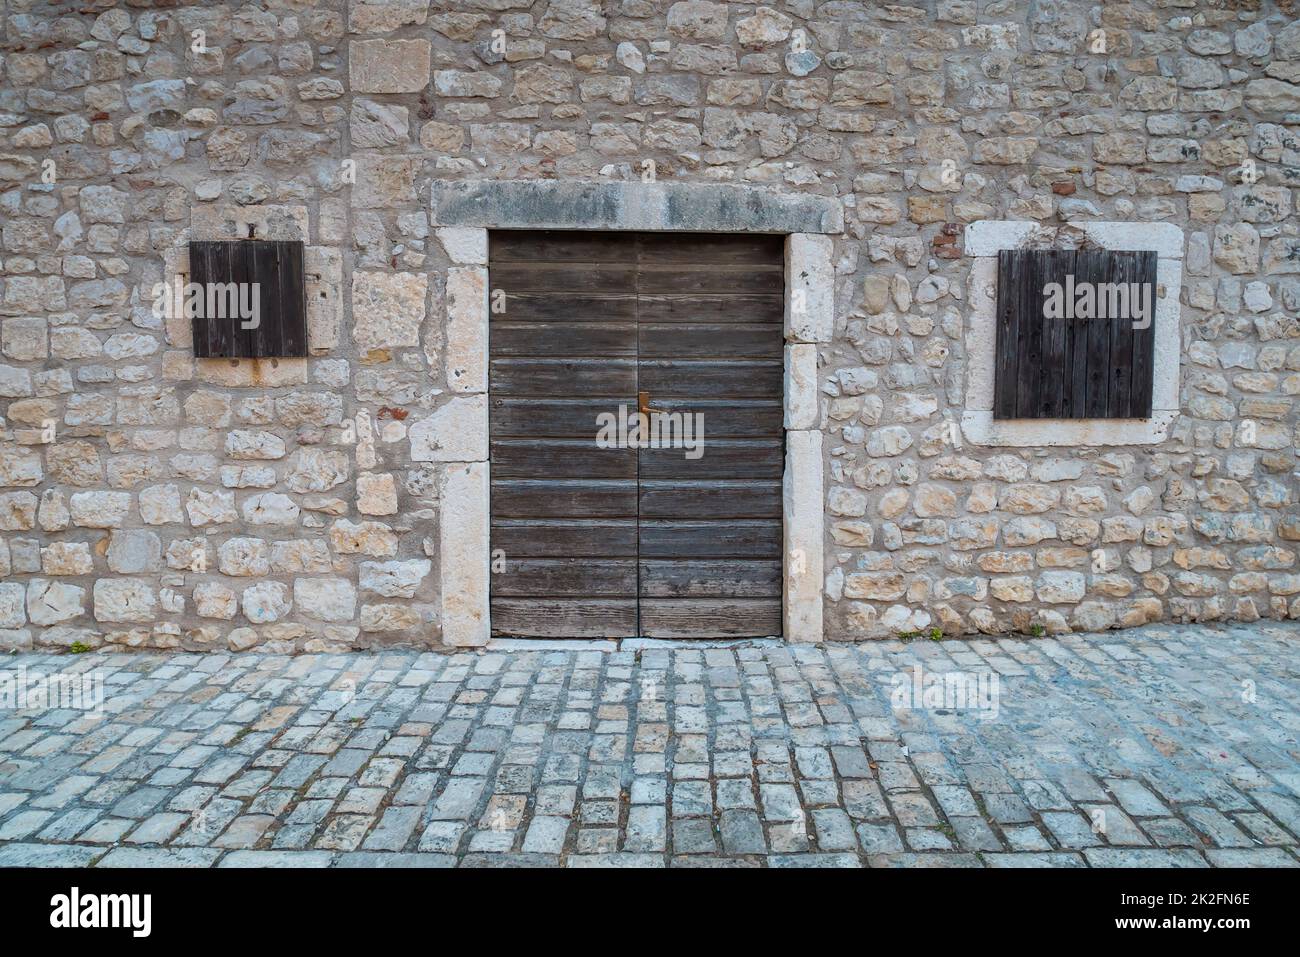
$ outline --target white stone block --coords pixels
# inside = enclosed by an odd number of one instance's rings
[[[1180,323],[1180,296],[1182,264],[1178,259],[1157,259],[1157,297],[1153,322],[1153,411],[1179,411],[1179,373],[1181,346]]]
[[[487,265],[488,233],[486,229],[470,227],[439,227],[434,231],[437,239],[451,262],[456,265]]]
[[[817,347],[811,344],[799,343],[788,343],[785,347],[784,358],[785,428],[792,430],[816,429],[819,425],[819,397],[817,389]]]
[[[1070,222],[1069,226],[1084,231],[1088,238],[1101,247],[1112,250],[1156,250],[1158,258],[1182,260],[1183,256],[1183,231],[1175,224],[1164,222],[1130,222],[1110,221],[1106,222]]]
[[[822,640],[823,622],[822,608],[824,487],[823,482],[822,435],[821,431],[788,431],[786,438],[786,459],[783,486],[784,551],[784,636],[788,641],[817,642]]]
[[[1170,426],[1178,416],[1177,411],[1153,411],[1151,419],[1033,419],[995,420],[991,411],[967,411],[963,414],[961,428],[966,441],[978,445],[1013,447],[1036,446],[1114,446],[1156,444],[1165,440]]]
[[[441,491],[440,548],[443,642],[455,646],[483,646],[490,637],[489,606],[489,468],[486,461],[448,465],[444,476]]]
[[[995,257],[1000,249],[1016,249],[1029,238],[1040,225],[1033,221],[982,220],[969,223],[964,230],[963,251],[967,257]]]
[[[451,391],[462,393],[483,393],[487,391],[488,369],[488,329],[489,309],[487,268],[482,266],[464,266],[448,269],[446,290],[447,322],[446,375]]]
[[[834,327],[834,272],[831,261],[833,242],[828,235],[796,233],[788,236],[785,251],[786,277],[786,295],[784,333],[787,341],[813,343],[830,341]]]
[[[413,461],[460,462],[482,462],[488,459],[488,408],[486,394],[453,397],[430,416],[411,426],[408,435],[411,445],[411,457]]]
[[[993,407],[995,358],[997,257],[980,257],[974,261],[968,283],[971,318],[966,331],[966,410],[991,411]]]

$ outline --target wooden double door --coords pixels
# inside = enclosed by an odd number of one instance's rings
[[[503,231],[490,233],[489,274],[490,299],[491,619],[493,633],[501,636],[699,638],[780,635],[782,614],[783,334],[784,261],[782,236],[552,231]]]

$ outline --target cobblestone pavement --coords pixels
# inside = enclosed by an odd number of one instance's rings
[[[312,656],[148,654],[20,655],[3,662],[6,673],[102,672],[104,715],[62,710],[0,711],[0,865],[551,865],[926,866],[1297,865],[1300,836],[1300,628],[1263,623],[1225,628],[1154,626],[1122,633],[1020,640],[885,641],[856,646],[643,647],[612,652],[524,648],[448,654],[411,651]],[[901,707],[918,677],[923,690],[929,677],[965,676],[980,695]]]

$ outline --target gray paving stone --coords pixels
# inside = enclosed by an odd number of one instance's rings
[[[467,854],[459,858],[456,866],[467,868],[507,869],[522,868],[553,868],[560,865],[561,861],[559,855],[518,853],[491,853],[487,854]]]
[[[631,852],[663,852],[666,848],[666,808],[660,805],[638,805],[629,808],[623,850]],[[678,852],[685,852],[680,847]]]
[[[83,845],[24,843],[19,842],[0,846],[0,867],[16,867],[80,868],[89,866],[91,862],[105,853],[104,847]]]
[[[570,855],[565,862],[566,866],[572,868],[628,868],[632,869],[651,868],[661,868],[667,866],[661,855],[611,853],[593,855]]]
[[[181,827],[189,819],[189,815],[175,812],[166,812],[152,815],[126,837],[127,842],[134,844],[159,844],[166,843]]]
[[[1143,867],[1202,868],[1207,866],[1204,858],[1192,850],[1163,850],[1141,849],[1099,848],[1086,848],[1083,853],[1089,864],[1094,867]]]
[[[1254,842],[1225,816],[1214,808],[1193,806],[1185,806],[1179,809],[1189,822],[1215,845],[1220,847],[1239,848],[1254,848]]]
[[[719,827],[724,853],[732,855],[762,855],[767,853],[768,849],[761,822],[754,811],[741,809],[723,810],[719,817]]]
[[[712,854],[717,850],[712,821],[705,819],[683,819],[673,821],[672,830],[673,849],[676,854]]]
[[[1207,849],[1205,854],[1210,863],[1217,867],[1272,868],[1300,868],[1300,859],[1280,848],[1230,849]]]
[[[768,857],[768,866],[775,868],[787,869],[800,868],[834,868],[845,869],[860,868],[864,866],[862,861],[854,854],[791,854],[789,855],[773,855]]]
[[[456,867],[456,856],[448,854],[411,853],[390,853],[362,851],[339,854],[335,859],[333,866],[348,868],[403,868],[408,869],[425,868],[440,869]]]
[[[1058,852],[1054,853],[989,853],[982,855],[984,861],[990,868],[1081,868],[1087,866],[1082,856],[1077,853]]]
[[[863,851],[868,854],[886,854],[903,851],[902,839],[897,828],[893,823],[881,824],[864,824],[858,824],[856,831]]]
[[[1121,806],[1130,814],[1139,817],[1163,816],[1168,814],[1168,808],[1140,782],[1134,780],[1109,778],[1105,783]]]
[[[284,868],[289,869],[330,867],[336,856],[333,852],[324,851],[233,850],[223,856],[217,864],[218,868]]]
[[[535,816],[529,825],[522,844],[522,851],[530,853],[559,854],[563,849],[570,822],[568,817]]]
[[[102,868],[138,868],[211,867],[221,855],[222,851],[205,848],[170,848],[118,847],[109,851],[95,866]]]
[[[1059,812],[1042,812],[1041,819],[1062,848],[1076,849],[1100,845],[1103,841],[1089,818],[1076,811]]]
[[[416,806],[393,806],[384,811],[373,831],[367,836],[362,847],[368,851],[398,851],[404,848],[419,822],[423,809]]]

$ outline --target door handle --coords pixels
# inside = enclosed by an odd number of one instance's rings
[[[638,394],[638,412],[644,415],[648,415],[652,413],[663,414],[668,414],[667,410],[653,408],[649,405],[650,399],[650,392],[641,390]]]

